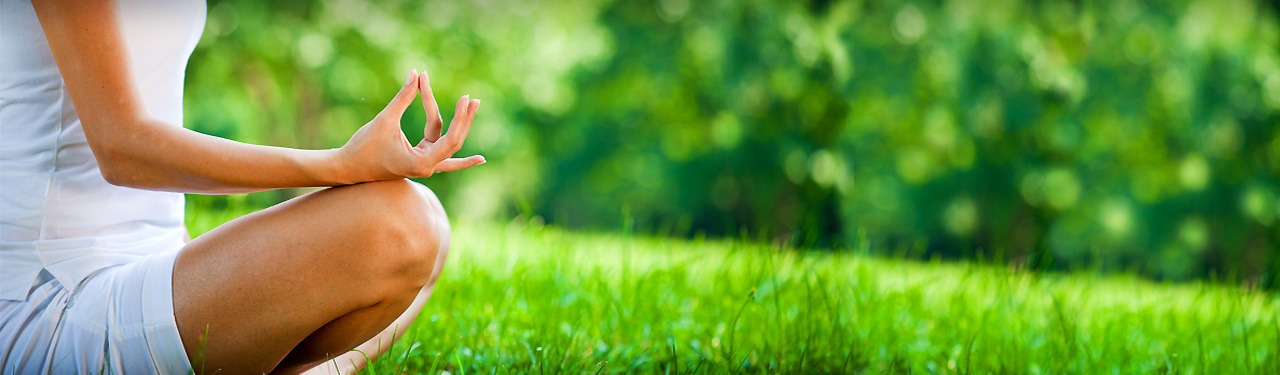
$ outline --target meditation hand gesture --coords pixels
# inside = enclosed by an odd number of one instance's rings
[[[484,157],[479,155],[462,158],[452,157],[461,147],[469,131],[480,101],[465,95],[458,100],[448,134],[442,135],[443,123],[425,72],[420,74],[415,69],[409,76],[403,87],[391,101],[373,120],[361,127],[339,151],[339,159],[351,183],[407,178],[426,178],[437,172],[448,172],[468,168],[485,162]],[[427,118],[423,139],[415,146],[410,144],[400,127],[400,117],[420,91],[422,95],[422,102]]]

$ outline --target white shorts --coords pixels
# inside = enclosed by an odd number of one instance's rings
[[[0,301],[0,374],[99,374],[184,374],[192,370],[176,326],[172,294],[172,277],[177,251],[149,256],[138,262],[114,266],[98,271],[84,280],[80,289],[73,292],[45,273],[26,301]]]

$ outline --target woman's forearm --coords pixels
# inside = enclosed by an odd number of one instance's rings
[[[112,184],[142,189],[205,194],[228,194],[252,192],[279,188],[341,185],[361,182],[347,171],[337,150],[304,150],[247,144],[203,134],[152,119],[140,119],[128,124],[118,124],[112,128],[126,131],[100,135],[110,139],[101,139],[94,151],[104,178]]]

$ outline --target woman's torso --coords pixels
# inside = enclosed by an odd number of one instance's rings
[[[140,190],[110,185],[103,179],[87,142],[78,117],[29,0],[0,0],[0,119],[0,300],[24,300],[40,272],[44,269],[64,285],[74,286],[97,269],[135,261],[145,255],[180,249],[184,239],[182,194]],[[202,33],[206,12],[204,0],[122,0],[116,8],[132,76],[142,101],[153,117],[178,126],[182,125],[183,80],[187,61]]]

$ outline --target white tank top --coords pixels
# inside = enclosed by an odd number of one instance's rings
[[[180,250],[185,236],[183,194],[142,190],[110,185],[102,177],[30,0],[0,0],[0,300],[24,300],[43,269],[65,286],[73,288],[93,272],[111,266],[137,261],[147,255]],[[187,62],[204,29],[206,13],[205,0],[120,0],[116,6],[132,76],[146,109],[156,118],[179,127],[183,122],[183,80]]]

